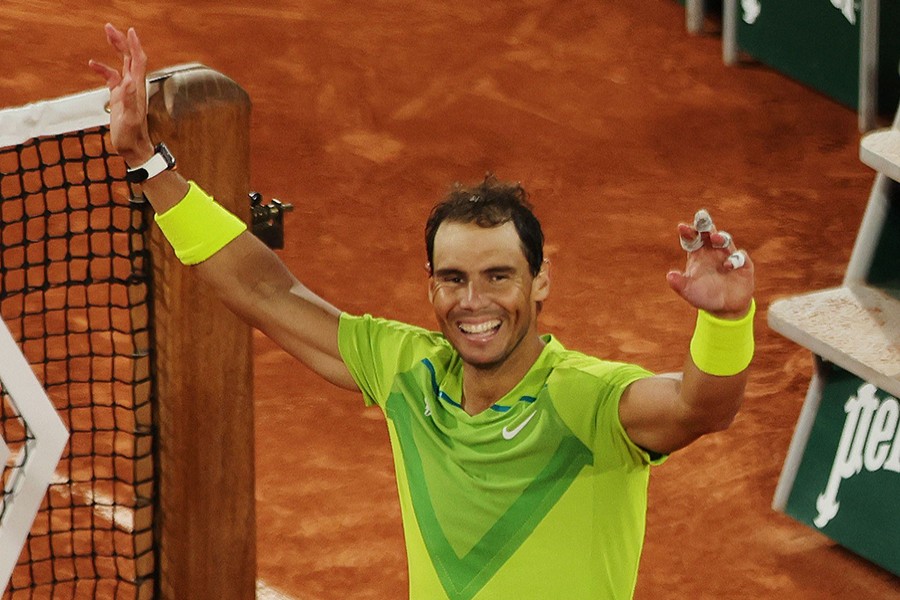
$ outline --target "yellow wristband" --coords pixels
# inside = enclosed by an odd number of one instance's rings
[[[756,307],[755,300],[752,300],[750,309],[746,315],[738,320],[727,320],[718,318],[703,310],[699,310],[695,331],[690,344],[690,354],[695,365],[703,372],[718,376],[729,376],[738,374],[748,367],[753,357],[755,345],[753,331],[753,323]]]
[[[189,181],[190,188],[184,198],[164,213],[155,215],[155,221],[173,248],[178,259],[186,265],[194,265],[209,258],[247,229],[246,223],[217,203],[194,182]]]

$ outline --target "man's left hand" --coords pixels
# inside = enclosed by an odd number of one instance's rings
[[[667,280],[671,288],[695,308],[704,310],[722,319],[739,319],[747,314],[754,292],[754,265],[747,252],[737,248],[730,234],[717,229],[706,211],[698,211],[693,224],[682,223],[677,227],[683,248],[688,251],[685,271],[672,270],[667,275]]]

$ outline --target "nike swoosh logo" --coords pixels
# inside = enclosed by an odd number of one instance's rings
[[[513,439],[530,421],[537,413],[533,412],[523,421],[517,426],[514,429],[510,430],[505,426],[502,430],[502,435],[504,439],[509,440]]]

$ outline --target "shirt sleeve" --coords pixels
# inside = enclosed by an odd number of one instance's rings
[[[343,313],[340,320],[338,339],[341,357],[362,392],[367,405],[377,404],[383,406],[389,395],[396,375],[409,369],[418,359],[435,335],[418,327],[369,315],[355,316]]]
[[[564,421],[573,432],[592,452],[596,467],[605,470],[640,468],[658,462],[658,458],[638,446],[629,438],[619,418],[619,402],[626,388],[634,382],[653,375],[638,365],[609,361],[573,354],[567,358],[566,362],[555,369],[556,376],[552,379],[550,395]]]
[[[632,463],[637,465],[660,464],[667,457],[649,452],[632,441],[621,422],[619,415],[619,403],[624,392],[629,385],[641,379],[652,376],[651,372],[635,365],[613,363],[609,372],[605,378],[605,384],[601,390],[596,409],[596,425],[592,446],[596,457],[603,461],[608,457],[625,464]]]

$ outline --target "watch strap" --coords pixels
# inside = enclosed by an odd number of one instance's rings
[[[161,143],[156,146],[154,155],[147,161],[138,167],[126,170],[126,180],[131,183],[141,183],[175,166],[174,158],[164,145]]]

